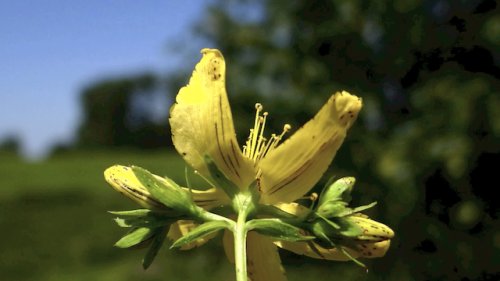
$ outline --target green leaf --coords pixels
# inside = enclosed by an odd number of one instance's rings
[[[168,231],[168,227],[163,227],[165,228],[161,228],[155,232],[152,242],[146,253],[145,257],[143,258],[142,265],[144,269],[146,269],[150,266],[157,255],[163,244]]]
[[[115,243],[115,246],[121,248],[128,248],[132,246],[136,245],[150,238],[154,233],[151,228],[143,227],[138,227],[140,228],[136,228],[131,231],[125,236]]]
[[[207,155],[204,156],[205,163],[207,167],[212,179],[216,182],[216,186],[224,191],[231,199],[233,198],[239,193],[240,189],[233,183],[220,171],[211,157]]]
[[[272,237],[278,240],[289,241],[293,242],[300,241],[304,241],[311,240],[315,238],[314,236],[308,236],[303,234],[301,229],[282,221],[281,219],[254,219],[247,222],[246,225],[248,231],[253,230],[257,231],[261,234]]]
[[[228,222],[224,221],[209,221],[211,222],[206,222],[200,225],[174,242],[170,248],[181,247],[187,244],[191,243],[212,233],[220,230],[229,228]]]
[[[197,216],[198,214],[197,207],[193,201],[190,194],[170,179],[166,178],[160,179],[144,169],[133,165],[132,169],[137,178],[151,194],[152,197],[168,207],[180,212],[191,214]]]

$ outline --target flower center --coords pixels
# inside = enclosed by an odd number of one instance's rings
[[[263,106],[259,103],[255,104],[256,112],[255,120],[253,129],[250,129],[250,134],[246,142],[246,145],[243,146],[243,154],[248,158],[253,160],[256,165],[267,153],[268,153],[277,147],[280,141],[283,137],[291,128],[290,124],[285,124],[282,132],[280,135],[272,134],[270,139],[264,138],[264,131],[268,112],[263,112]]]

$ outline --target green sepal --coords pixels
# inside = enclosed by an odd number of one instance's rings
[[[308,224],[310,230],[316,237],[325,242],[332,245],[332,241],[346,240],[344,239],[356,238],[363,234],[363,230],[355,223],[345,218],[339,218],[329,219],[319,216],[318,215],[318,219]]]
[[[319,199],[318,206],[320,206],[328,201],[343,201],[347,203],[351,201],[351,192],[355,183],[355,177],[344,177],[330,184],[326,185],[321,194]],[[332,181],[330,179],[329,183]]]
[[[152,211],[149,209],[134,209],[136,210],[118,211],[108,211],[108,213],[109,213],[120,216],[133,217],[141,217],[149,214]]]
[[[128,248],[136,245],[150,238],[154,235],[154,231],[150,228],[144,227],[140,227],[132,229],[127,235],[126,235],[116,242],[114,246],[121,248]]]
[[[358,265],[359,266],[365,268],[367,268],[365,264],[358,260],[348,253],[348,251],[343,248],[345,247],[340,246],[336,246],[336,248],[340,251],[352,261]]]
[[[168,210],[161,210],[141,209],[134,209],[136,210],[116,211],[108,211],[108,213],[122,217],[140,217],[148,215],[154,214],[158,216],[169,217],[178,217],[180,214],[177,212],[172,211]]]
[[[144,269],[146,269],[150,266],[157,255],[163,244],[169,228],[168,227],[164,227],[157,230],[156,230],[153,238],[152,239],[151,244],[147,251],[145,256],[142,261],[142,265]]]
[[[338,217],[342,215],[340,214],[347,213],[351,210],[351,209],[347,207],[347,203],[343,201],[327,201],[320,205],[319,206],[317,210],[317,214],[327,218]]]
[[[325,223],[329,225],[335,229],[337,230],[341,228],[341,226],[335,223],[331,220],[329,220],[329,219],[318,214],[316,214],[318,218],[319,218],[321,223]]]
[[[222,171],[219,170],[219,169],[213,160],[209,155],[205,155],[204,160],[212,179],[214,180],[217,187],[222,189],[231,199],[233,198],[239,193],[240,189],[225,176]]]
[[[356,213],[358,213],[371,208],[375,206],[376,204],[377,206],[377,202],[375,201],[371,203],[366,205],[359,206],[355,208],[353,208],[351,213],[349,215]]]
[[[317,215],[319,215],[326,218],[345,217],[353,214],[358,213],[373,207],[377,204],[377,202],[373,202],[369,204],[352,208],[347,207],[347,203],[342,201],[337,201],[331,202],[329,201],[320,206],[317,211]]]
[[[181,247],[187,244],[191,243],[212,233],[220,230],[229,228],[228,222],[224,221],[210,221],[202,224],[197,227],[177,240],[172,244],[170,248]]]
[[[183,189],[168,177],[161,180],[156,177],[148,171],[140,167],[134,166],[131,168],[137,178],[150,193],[152,197],[171,209],[187,214],[198,216],[198,208],[194,202],[193,202],[191,194]]]
[[[247,222],[246,225],[248,231],[254,230],[261,234],[274,238],[278,240],[294,242],[301,241],[305,241],[315,239],[315,236],[308,236],[303,234],[303,230],[299,228],[285,222],[279,219],[269,218],[271,219],[254,219]]]
[[[321,243],[319,243],[323,245],[326,243],[325,247],[333,247],[333,243],[329,237],[329,235],[334,227],[325,221],[321,220],[318,220],[313,223],[309,224],[309,230],[318,238]]]
[[[121,227],[126,227],[124,228],[133,227],[146,227],[153,228],[162,226],[169,225],[180,217],[173,217],[166,215],[162,212],[158,212],[145,209],[141,209],[137,210],[112,212],[109,213],[115,214],[120,216],[115,218],[115,222]]]
[[[355,223],[345,218],[337,218],[333,220],[336,224],[340,225],[340,229],[338,231],[339,236],[348,237],[352,238],[360,236],[363,232],[362,228],[360,227]]]

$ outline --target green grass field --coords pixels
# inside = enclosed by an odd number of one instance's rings
[[[10,155],[0,155],[0,229],[1,233],[0,270],[1,280],[75,280],[111,280],[115,281],[142,280],[234,280],[232,265],[226,260],[219,237],[200,248],[189,251],[170,250],[165,246],[149,270],[144,271],[140,265],[145,250],[126,250],[113,247],[114,243],[124,234],[124,230],[116,226],[107,210],[122,210],[138,208],[134,203],[108,187],[103,178],[103,170],[112,164],[138,165],[160,175],[167,175],[180,184],[185,182],[185,165],[181,158],[174,153],[115,151],[101,152],[78,152],[57,156],[41,162],[29,163]],[[290,280],[315,280],[336,274],[339,279],[359,280],[366,279],[365,271],[351,263],[328,263],[297,256],[283,252],[284,264]],[[191,181],[195,187],[205,185],[201,179],[192,176]]]

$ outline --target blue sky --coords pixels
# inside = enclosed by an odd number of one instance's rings
[[[24,155],[33,158],[43,156],[54,142],[71,141],[79,121],[80,114],[78,101],[80,90],[95,81],[104,78],[137,73],[147,70],[165,73],[179,66],[183,55],[179,54],[173,46],[185,44],[192,26],[202,15],[208,1],[196,0],[150,0],[146,1],[128,0],[103,0],[69,1],[65,0],[33,1],[0,1],[0,140],[10,135],[18,136],[22,141]],[[204,46],[189,46],[193,50],[198,50]],[[202,44],[199,40],[192,44]]]

